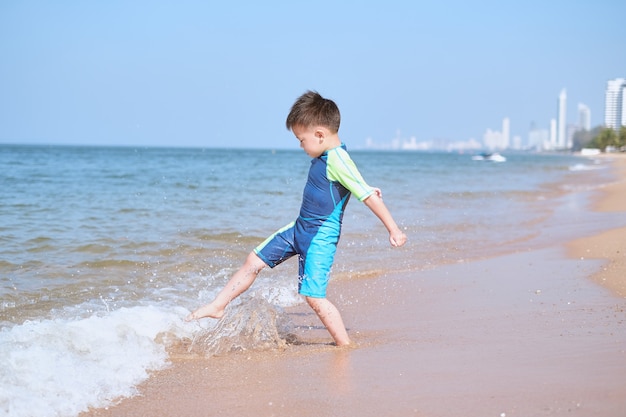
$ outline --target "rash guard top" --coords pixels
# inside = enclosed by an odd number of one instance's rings
[[[303,221],[318,224],[326,220],[341,223],[344,209],[352,193],[361,202],[375,191],[366,183],[346,150],[346,146],[342,145],[327,151],[319,157],[312,160],[306,185],[305,185],[299,219]]]

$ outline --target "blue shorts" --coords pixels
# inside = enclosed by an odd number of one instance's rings
[[[333,225],[329,227],[317,226],[312,228],[300,222],[292,222],[274,233],[253,250],[271,269],[295,255],[299,255],[299,279],[298,292],[302,295],[315,298],[325,298],[327,287],[339,237],[339,228]]]

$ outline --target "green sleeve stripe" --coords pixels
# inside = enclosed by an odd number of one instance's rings
[[[335,181],[340,183],[345,187],[361,202],[375,192],[367,183],[366,183],[355,164],[346,151],[341,148],[336,148],[328,152],[327,167],[327,176],[330,181]]]

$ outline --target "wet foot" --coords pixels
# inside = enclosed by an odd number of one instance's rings
[[[204,318],[210,318],[219,319],[224,316],[224,309],[217,308],[212,304],[208,304],[202,307],[201,307],[190,314],[185,318],[187,322]]]

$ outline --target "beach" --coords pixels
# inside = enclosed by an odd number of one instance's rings
[[[595,234],[485,259],[442,266],[432,269],[338,280],[329,286],[329,297],[340,307],[354,344],[348,348],[335,348],[313,313],[302,305],[287,310],[297,332],[295,342],[267,350],[234,352],[206,358],[191,354],[182,346],[171,351],[171,367],[155,373],[139,387],[138,394],[113,406],[82,413],[82,417],[127,416],[422,416],[426,417],[461,416],[586,416],[620,417],[626,409],[626,230],[621,223],[617,228],[605,223]],[[617,180],[593,193],[593,212],[626,213],[626,157],[612,154]]]
[[[593,275],[593,279],[600,284],[610,289],[622,297],[626,297],[626,228],[615,228],[598,235],[577,240],[569,243],[570,252],[572,256],[584,258],[604,259],[607,261],[600,270]],[[613,183],[606,185],[600,197],[594,204],[594,210],[605,212],[626,212],[626,155],[621,154],[609,156],[615,159],[615,168],[618,173],[618,179]]]

